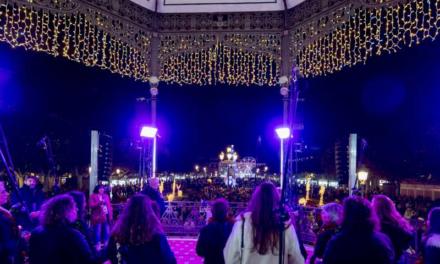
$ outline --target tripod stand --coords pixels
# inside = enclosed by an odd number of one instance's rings
[[[292,151],[294,143],[292,137],[288,142],[288,151],[283,165],[282,175],[280,175],[281,181],[281,198],[279,204],[278,212],[279,226],[279,264],[284,264],[284,254],[285,248],[284,241],[285,223],[289,220],[290,216],[286,209],[287,201],[287,188],[288,174],[292,175],[292,170],[289,165],[293,155]],[[289,85],[290,95],[291,111],[290,127],[290,131],[293,131],[296,120],[296,111],[298,102],[299,94],[298,80],[299,74],[297,68],[293,66],[291,76],[291,80]]]

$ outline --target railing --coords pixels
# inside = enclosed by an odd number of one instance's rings
[[[210,216],[209,206],[207,202],[195,202],[178,201],[166,203],[166,210],[161,219],[163,227],[167,235],[174,236],[187,236],[194,237],[198,235],[201,228],[207,224]],[[305,244],[313,245],[316,241],[316,235],[314,231],[318,228],[317,217],[319,213],[319,209],[314,207],[305,207],[299,206],[290,210],[291,219],[295,219],[295,227],[300,236]],[[414,240],[416,241],[414,250],[410,253],[406,254],[406,263],[412,264],[416,263],[417,257],[416,252],[420,252],[418,243],[420,239],[415,231],[415,236]],[[237,216],[246,209],[246,203],[230,203],[230,215]],[[423,221],[415,219],[410,222],[415,230],[420,230],[423,225]],[[113,206],[116,216],[122,209],[124,204],[114,204]]]
[[[165,212],[162,216],[161,219],[165,232],[170,235],[187,236],[197,236],[201,228],[207,224],[209,219],[211,216],[209,204],[206,202],[183,202],[171,202],[167,203]],[[230,215],[235,216],[246,209],[246,203],[230,203]]]
[[[197,236],[199,233],[201,228],[207,224],[210,217],[210,208],[208,202],[198,202],[176,201],[174,202],[167,202],[165,212],[161,218],[162,225],[167,235],[178,236]],[[314,244],[316,237],[313,230],[316,224],[314,221],[316,212],[316,208],[310,207],[298,207],[290,210],[291,218],[295,220],[297,229],[305,243],[310,244]],[[246,209],[247,203],[235,202],[229,203],[230,209],[229,215],[236,217],[237,216]],[[118,215],[122,209],[124,204],[114,204],[113,206],[115,214]]]

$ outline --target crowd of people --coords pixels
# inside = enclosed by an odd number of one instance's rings
[[[178,180],[176,182],[180,189],[183,193],[183,197],[174,197],[174,201],[189,201],[196,202],[211,201],[217,198],[224,198],[233,203],[238,203],[249,200],[255,188],[265,180],[259,178],[237,179],[235,186],[228,186],[222,178],[199,178]],[[426,218],[431,207],[440,206],[440,201],[434,201],[425,197],[414,197],[399,195],[401,196],[387,194],[395,203],[398,211],[408,219]],[[140,191],[139,185],[133,184],[125,184],[111,187],[112,203],[123,203],[134,194]],[[324,203],[336,202],[340,202],[349,195],[348,189],[344,187],[326,187],[323,199]],[[292,184],[291,187],[292,200],[297,200],[306,196],[306,184]],[[320,185],[311,185],[309,193],[310,203],[311,206],[316,206],[320,199]],[[171,178],[163,183],[163,192],[164,196],[172,192],[172,186],[174,182]],[[378,189],[367,191],[366,195],[370,200],[375,195],[384,193]]]
[[[38,179],[30,176],[18,193],[9,196],[6,183],[0,179],[0,263],[12,264],[98,263],[112,264],[121,263],[177,263],[169,244],[160,219],[165,212],[164,202],[158,190],[158,180],[153,180],[141,191],[131,195],[115,219],[110,198],[104,186],[98,184],[88,199],[83,192],[73,190],[47,199],[38,184]],[[440,263],[440,207],[435,207],[427,213],[427,221],[423,233],[410,224],[399,204],[403,203],[410,208],[420,203],[403,198],[396,203],[386,195],[376,194],[369,200],[356,195],[339,202],[328,203],[320,208],[316,242],[313,255],[309,257],[309,263],[339,263],[415,263],[416,258],[427,264]],[[211,203],[208,224],[200,231],[196,248],[197,254],[204,258],[206,263],[276,263],[280,257],[287,263],[304,263],[308,258],[298,220],[294,215],[284,214],[279,206],[280,193],[273,183],[263,181],[255,188],[248,201],[248,207],[232,216],[227,197],[215,196]],[[280,254],[280,241],[283,241],[283,254]]]

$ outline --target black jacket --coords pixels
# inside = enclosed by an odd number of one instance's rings
[[[80,219],[77,220],[71,224],[71,226],[82,234],[90,249],[94,257],[94,259],[100,260],[100,262],[103,262],[107,259],[102,259],[106,256],[102,256],[101,252],[99,252],[96,250],[92,231],[84,220],[79,220]]]
[[[232,231],[233,223],[229,222],[212,222],[203,228],[200,232],[196,247],[196,251],[198,255],[204,258],[204,264],[224,264],[223,250],[231,232]]]
[[[47,227],[38,227],[32,232],[30,240],[29,251],[30,264],[84,264],[95,263],[91,250],[84,237],[81,233],[70,226],[66,225],[57,225],[59,226]]]
[[[152,240],[143,244],[139,245],[123,245],[116,243],[115,239],[111,236],[107,250],[107,257],[111,260],[112,264],[142,264],[146,263],[165,264],[176,264],[176,260],[174,255],[164,234],[158,234],[154,235]],[[119,258],[121,262],[118,261]]]
[[[381,228],[381,232],[387,235],[390,239],[392,243],[395,253],[395,260],[398,261],[402,255],[404,251],[408,249],[410,246],[411,241],[413,237],[412,234],[397,226],[391,224],[383,223],[382,222]]]
[[[11,195],[11,200],[13,205],[12,211],[18,225],[22,226],[23,230],[30,231],[34,229],[38,224],[38,219],[31,219],[29,215],[32,212],[39,211],[41,207],[45,200],[45,195],[41,187],[37,186],[33,189],[32,189],[26,185],[19,189],[21,201],[15,192]]]
[[[334,226],[324,226],[318,234],[317,240],[314,248],[313,255],[311,258],[310,263],[315,263],[315,259],[318,258],[322,258],[326,249],[328,243],[332,238],[333,236],[339,232],[339,228],[338,227],[333,225]]]
[[[0,263],[5,264],[16,263],[18,251],[18,237],[13,218],[7,211],[0,207]]]
[[[440,234],[433,234],[428,237],[425,241],[423,251],[424,264],[436,264],[440,263]]]
[[[160,209],[160,213],[162,216],[165,211],[165,204],[164,200],[161,195],[160,192],[152,188],[148,185],[146,185],[144,189],[141,192],[141,194],[143,194],[149,197],[151,200],[156,202]]]
[[[324,264],[382,264],[392,264],[394,260],[394,251],[391,242],[387,236],[378,232],[348,232],[343,230],[334,236],[329,242],[325,251],[323,261]]]
[[[18,191],[20,191],[20,195],[26,207],[29,212],[32,212],[40,210],[41,206],[44,203],[45,199],[45,195],[41,188],[42,187],[37,186],[33,189],[26,185],[25,185]],[[14,203],[15,203],[19,202],[18,197],[14,196],[12,198]]]

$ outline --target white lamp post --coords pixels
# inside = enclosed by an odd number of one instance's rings
[[[289,138],[291,134],[290,128],[286,127],[279,127],[281,128],[277,128],[276,131],[277,135],[280,140],[280,186],[282,189],[283,185],[283,181],[284,163],[284,140]]]
[[[140,134],[141,138],[147,139],[151,139],[153,140],[152,159],[151,169],[151,173],[150,177],[154,178],[156,174],[156,138],[158,129],[155,127],[147,126],[143,126]]]

